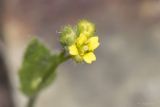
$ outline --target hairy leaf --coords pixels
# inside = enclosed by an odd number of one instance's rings
[[[52,55],[50,51],[40,42],[36,39],[33,39],[28,46],[25,53],[22,65],[20,70],[19,73],[21,88],[21,89],[26,95],[31,96],[35,95],[35,94],[43,88],[47,86],[54,80],[56,73],[55,71],[58,63],[59,58],[58,55]]]

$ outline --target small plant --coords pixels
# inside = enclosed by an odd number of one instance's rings
[[[27,106],[28,107],[34,107],[34,105],[35,101],[42,89],[43,89],[51,84],[54,80],[56,76],[56,68],[62,63],[70,59],[74,59],[77,63],[86,62],[84,63],[90,64],[94,61],[96,60],[96,55],[95,57],[94,51],[99,45],[98,36],[95,36],[95,25],[92,23],[86,20],[80,20],[77,25],[72,27],[73,26],[66,26],[61,30],[60,37],[60,42],[63,48],[62,52],[58,53],[60,54],[55,54],[36,38],[33,38],[29,44],[25,52],[23,62],[21,67],[19,71],[20,84],[20,88],[22,91],[29,99]]]

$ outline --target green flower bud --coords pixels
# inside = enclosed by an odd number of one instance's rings
[[[62,30],[60,36],[60,41],[63,46],[68,46],[74,43],[74,42],[76,38],[76,34],[74,30],[71,26],[65,26]]]
[[[88,36],[90,36],[94,35],[95,31],[95,25],[92,23],[86,20],[82,20],[78,23],[77,28],[79,34],[82,33]]]

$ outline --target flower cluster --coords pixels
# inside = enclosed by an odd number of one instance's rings
[[[61,34],[60,40],[62,45],[66,48],[69,53],[73,58],[74,59],[78,62],[80,62],[84,61],[89,64],[96,60],[96,55],[95,57],[94,51],[99,45],[99,40],[98,36],[95,36],[95,25],[92,23],[86,20],[81,20],[77,25],[75,28],[73,28],[70,26],[65,26]]]

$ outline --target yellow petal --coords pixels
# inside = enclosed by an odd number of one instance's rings
[[[87,40],[87,36],[81,33],[79,37],[78,36],[76,43],[77,41],[77,45],[80,46],[86,42]]]
[[[70,46],[69,47],[69,53],[72,55],[78,55],[78,51],[76,45],[74,44]]]
[[[90,52],[86,54],[83,56],[84,61],[87,63],[91,64],[93,60],[94,62],[96,59],[96,57],[93,52]]]
[[[87,41],[88,43],[89,50],[93,51],[94,50],[100,45],[98,41],[98,37],[92,37]]]

